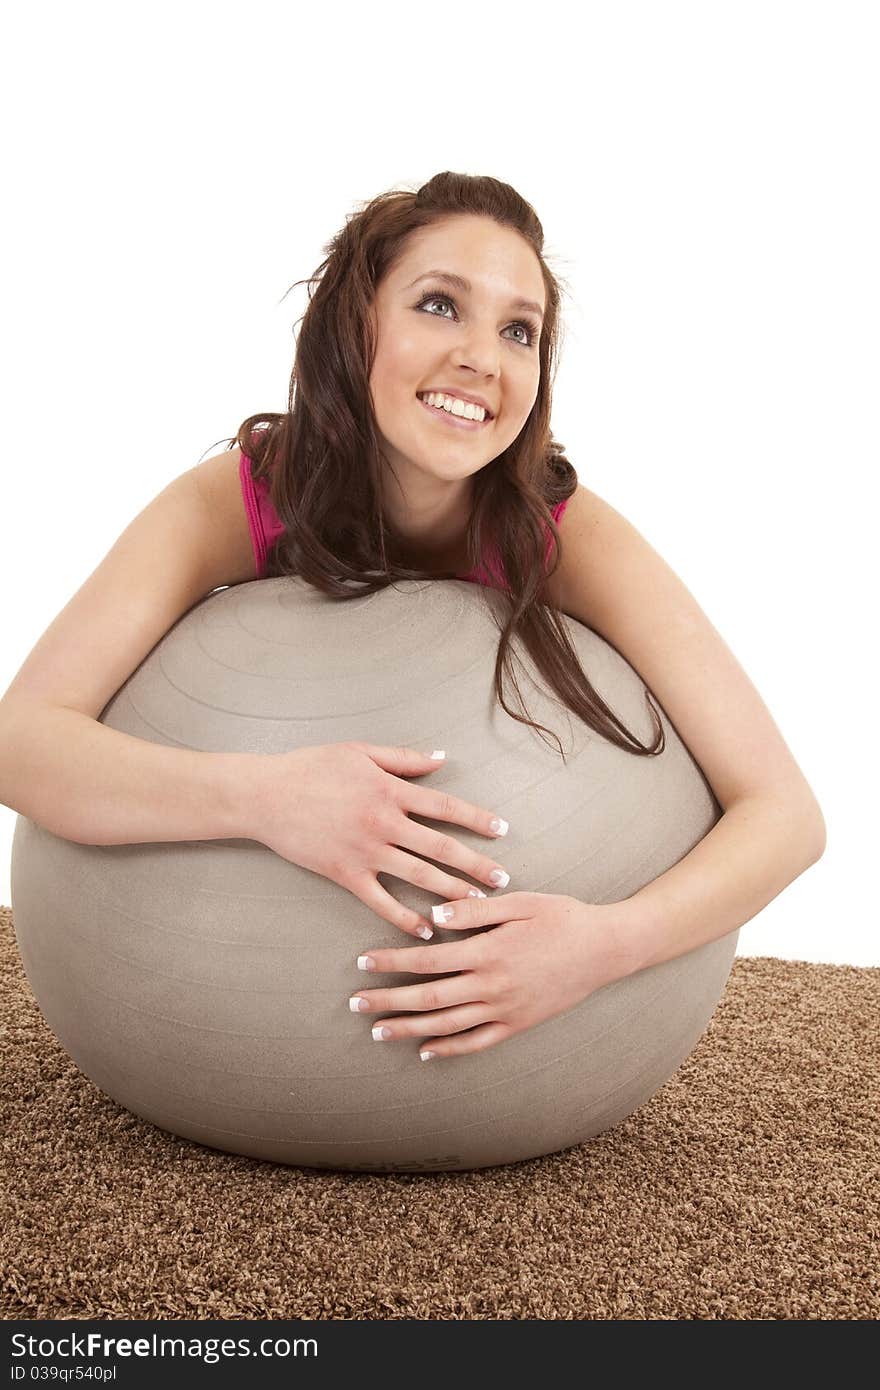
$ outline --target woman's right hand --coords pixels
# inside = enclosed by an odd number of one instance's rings
[[[474,895],[474,887],[426,862],[426,858],[448,863],[492,888],[491,874],[503,868],[495,860],[464,847],[452,837],[412,821],[409,811],[428,819],[457,823],[488,837],[498,838],[490,826],[496,814],[444,792],[413,786],[404,777],[420,776],[445,764],[407,747],[393,747],[353,741],[306,747],[260,759],[265,776],[259,791],[253,836],[289,861],[316,872],[348,889],[382,919],[416,937],[432,931],[426,919],[397,902],[378,882],[377,872],[388,873],[450,901]]]

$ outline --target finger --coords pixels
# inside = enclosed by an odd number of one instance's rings
[[[515,892],[482,899],[472,899],[468,898],[436,904],[431,909],[431,917],[434,925],[450,930],[461,930],[523,919],[532,915],[535,907],[524,901],[531,895]]]
[[[399,987],[358,991],[349,998],[350,1011],[368,1014],[409,1011],[424,1013],[448,1008],[454,1005],[477,1003],[484,1008],[489,1007],[484,1000],[475,999],[477,988],[473,972],[451,978]],[[393,1022],[402,1024],[406,1020],[398,1019]]]
[[[465,940],[425,945],[418,951],[408,948],[383,948],[370,951],[356,958],[359,970],[378,973],[440,974],[476,968],[482,938],[471,938]]]
[[[366,873],[351,878],[346,885],[361,901],[381,918],[415,938],[428,939],[433,933],[433,927],[418,913],[405,907],[389,894],[373,875]]]
[[[471,1002],[455,1008],[449,1008],[436,1013],[409,1017],[383,1017],[371,1021],[374,1042],[400,1042],[435,1034],[447,1036],[492,1020],[492,1008],[481,1002]]]
[[[495,812],[486,810],[447,792],[407,783],[405,793],[398,799],[398,803],[404,811],[419,815],[426,819],[452,822],[494,839],[508,834],[508,822]],[[498,828],[493,830],[493,821],[497,823]]]
[[[470,893],[476,894],[477,890],[424,859],[406,852],[392,844],[383,848],[379,868],[381,872],[389,873],[441,897],[450,899],[467,898]],[[432,844],[431,857],[440,857],[432,852],[437,839],[433,832],[426,831],[426,845]],[[475,870],[467,869],[475,877],[481,877]],[[487,876],[483,881],[493,888]],[[427,846],[422,852],[429,853]],[[488,864],[492,861],[481,861]],[[446,837],[440,836],[441,841]]]
[[[420,1045],[420,1057],[424,1060],[436,1060],[478,1052],[502,1042],[514,1035],[514,1031],[507,1025],[497,1021],[491,1021],[468,1031],[457,1033],[449,1037],[441,1036],[426,1038]],[[425,1056],[429,1052],[434,1055],[429,1059]]]
[[[505,888],[511,880],[507,870],[494,859],[469,849],[452,835],[423,826],[405,816],[400,829],[393,842],[405,850],[410,849],[441,864],[449,864],[493,888]],[[451,892],[448,897],[456,897]]]

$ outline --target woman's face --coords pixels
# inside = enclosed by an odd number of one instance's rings
[[[402,493],[390,482],[384,490],[391,519],[401,532],[417,540],[439,527],[437,545],[461,529],[472,476],[496,457],[519,435],[536,399],[540,375],[538,346],[545,303],[544,283],[537,257],[521,235],[488,219],[468,214],[454,216],[412,235],[405,254],[378,287],[374,309],[377,332],[376,355],[369,382],[382,451],[399,477]],[[459,428],[444,412],[426,408],[418,396],[434,388],[482,398],[494,417],[474,429]],[[444,281],[437,271],[458,275],[470,283],[469,291]],[[517,301],[534,301],[529,309]]]

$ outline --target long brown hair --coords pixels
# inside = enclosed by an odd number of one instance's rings
[[[363,205],[323,249],[327,257],[308,280],[309,303],[300,324],[286,413],[264,412],[244,419],[228,448],[239,447],[252,461],[252,479],[268,478],[271,502],[285,530],[269,551],[268,576],[297,575],[336,600],[361,597],[399,581],[460,577],[408,568],[395,560],[394,535],[381,511],[381,469],[387,465],[380,452],[369,387],[376,345],[370,311],[377,287],[404,252],[410,234],[456,214],[480,214],[521,233],[537,256],[546,288],[546,310],[539,343],[540,381],[533,409],[515,441],[473,477],[473,507],[466,533],[471,568],[480,565],[486,547],[496,545],[510,593],[495,663],[495,692],[509,716],[547,734],[552,731],[512,710],[504,699],[503,676],[508,673],[525,712],[511,657],[511,639],[517,634],[556,693],[590,728],[628,752],[651,756],[663,751],[665,736],[659,716],[645,691],[658,730],[654,743],[647,748],[627,729],[590,685],[555,607],[542,600],[547,532],[552,536],[550,575],[558,566],[562,543],[550,510],[575,492],[579,478],[550,429],[551,391],[558,349],[560,282],[544,261],[544,230],[532,206],[509,185],[487,176],[470,176],[447,171],[437,174],[416,191],[390,190]]]

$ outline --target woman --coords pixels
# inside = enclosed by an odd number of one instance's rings
[[[446,898],[432,912],[447,929],[492,928],[457,941],[363,952],[361,968],[447,978],[357,994],[349,1005],[370,1015],[379,1042],[425,1038],[422,1057],[452,1057],[483,1049],[567,1010],[605,984],[738,930],[822,854],[826,832],[819,805],[758,693],[682,582],[624,517],[581,483],[550,431],[551,380],[558,333],[559,287],[544,258],[541,222],[514,189],[491,178],[442,173],[418,190],[384,193],[350,218],[328,248],[299,335],[287,413],[249,416],[230,449],[176,479],[134,521],[37,644],[0,702],[0,801],[58,834],[85,843],[109,844],[247,836],[341,884],[406,933],[431,937],[431,926],[388,894],[376,874],[390,873]],[[448,862],[490,887],[508,887],[505,867],[410,818],[457,821],[486,836],[505,834],[504,817],[408,781],[437,765],[417,750],[335,743],[267,756],[161,747],[102,725],[98,718],[110,699],[178,618],[214,588],[264,577],[295,574],[342,602],[403,579],[454,577],[494,586],[506,594],[494,689],[510,717],[550,733],[508,707],[502,688],[516,634],[563,703],[601,736],[637,758],[662,753],[664,731],[654,708],[655,738],[644,746],[594,691],[568,639],[560,613],[587,625],[617,649],[654,692],[714,791],[723,813],[714,828],[681,861],[627,900],[599,905],[562,895],[509,891],[489,898],[436,865]]]

